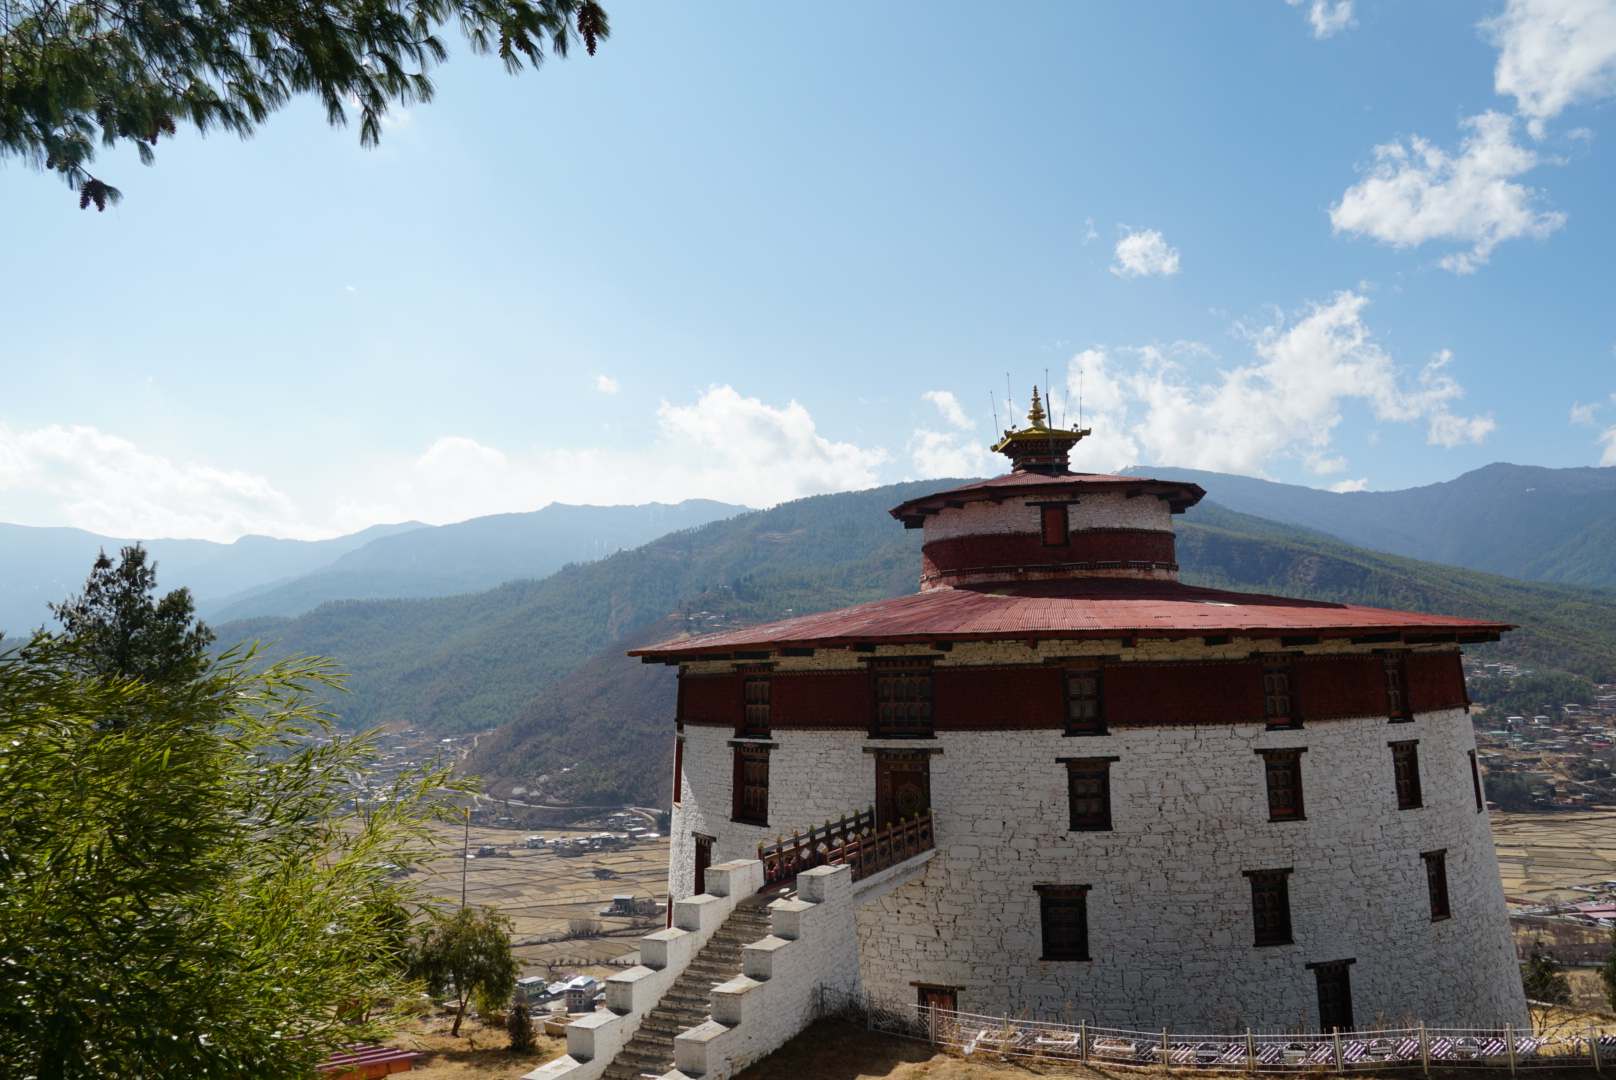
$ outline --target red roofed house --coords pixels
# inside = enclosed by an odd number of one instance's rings
[[[1463,1027],[1524,1021],[1525,1008],[1481,786],[1459,655],[1464,644],[1497,640],[1507,624],[1204,589],[1178,583],[1172,517],[1203,498],[1196,484],[1070,472],[1067,453],[1086,433],[1049,427],[1036,400],[1026,428],[1004,434],[1012,473],[904,503],[891,514],[925,533],[919,593],[832,612],[661,644],[634,654],[681,669],[670,891],[675,902],[703,892],[706,866],[758,856],[760,846],[867,810],[874,814],[816,834],[817,854],[789,842],[763,852],[773,878],[871,826],[899,836],[885,858],[915,862],[910,878],[856,910],[858,979],[866,993],[990,1014],[1088,1018],[1099,1023],[1183,1031],[1351,1027],[1380,1015]]]

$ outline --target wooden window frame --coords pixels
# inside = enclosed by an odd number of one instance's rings
[[[1308,751],[1305,747],[1261,749],[1254,752],[1264,760],[1265,790],[1270,822],[1299,821],[1306,820],[1303,782],[1301,770],[1301,756]],[[1286,764],[1290,764],[1290,804],[1288,808],[1276,796],[1284,792],[1284,785],[1276,786],[1276,780]]]
[[[1414,719],[1409,702],[1406,656],[1402,654],[1383,655],[1388,718],[1390,723],[1410,723]]]
[[[1399,810],[1423,808],[1423,794],[1419,766],[1418,748],[1419,739],[1392,741],[1387,744],[1392,750],[1394,774],[1394,788]]]
[[[1350,975],[1350,966],[1356,963],[1355,957],[1343,960],[1307,963],[1304,968],[1315,972],[1317,1000],[1321,1031],[1354,1031]],[[1337,987],[1340,993],[1340,1010],[1335,1017],[1327,1016],[1325,994],[1327,980],[1338,981]]]
[[[1090,667],[1069,667],[1063,671],[1062,679],[1065,726],[1064,734],[1070,736],[1103,736],[1109,734],[1105,721],[1104,696],[1104,672],[1101,664]],[[1074,694],[1074,681],[1092,679],[1093,694]],[[1092,705],[1093,717],[1074,717],[1074,711],[1089,711],[1073,707]]]
[[[908,658],[869,660],[870,694],[871,707],[869,735],[873,738],[935,738],[934,692],[935,688],[933,667],[930,658]],[[883,698],[883,691],[897,680],[915,680],[915,697]],[[888,709],[894,714],[899,707],[911,708],[916,716],[901,723],[892,723],[888,718]]]
[[[1297,703],[1294,666],[1287,661],[1268,662],[1262,663],[1262,672],[1265,721],[1269,730],[1299,729],[1303,726]]]
[[[774,747],[764,744],[734,745],[733,803],[731,820],[737,823],[767,827],[769,810],[770,768],[770,752]],[[747,781],[747,768],[749,764],[754,765],[761,764],[762,784]],[[761,789],[761,804],[756,814],[748,804],[748,788],[754,791]]]
[[[1041,884],[1033,886],[1040,897],[1039,910],[1040,922],[1041,960],[1052,962],[1086,962],[1091,960],[1087,912],[1087,897],[1091,889],[1090,885],[1065,885]],[[1059,925],[1052,926],[1050,917],[1051,911],[1063,910],[1076,911],[1076,941],[1069,945],[1053,942],[1051,937],[1058,937]]]
[[[770,733],[770,705],[772,676],[768,671],[757,672],[742,673],[743,704],[741,722],[736,734],[746,736],[767,737]]]
[[[1113,831],[1110,777],[1110,765],[1120,759],[1113,756],[1094,758],[1058,758],[1057,761],[1067,767],[1068,819],[1069,832]],[[1100,813],[1089,815],[1080,821],[1077,809],[1080,797],[1076,785],[1098,780],[1097,801],[1101,808]]]
[[[1294,868],[1243,871],[1243,875],[1249,879],[1251,885],[1254,947],[1274,947],[1294,944],[1288,889],[1288,880]],[[1265,919],[1265,912],[1271,906],[1274,914],[1271,924]],[[1264,894],[1278,900],[1270,906],[1264,902]]]
[[[1469,750],[1468,755],[1476,808],[1477,813],[1485,812],[1485,801],[1477,754],[1477,750]]]
[[[1442,921],[1450,918],[1452,913],[1445,862],[1446,849],[1420,853],[1420,857],[1425,866],[1431,921]]]

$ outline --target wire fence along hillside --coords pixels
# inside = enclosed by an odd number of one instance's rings
[[[1518,1071],[1523,1069],[1616,1066],[1616,1028],[1602,1026],[1564,1027],[1546,1030],[1401,1027],[1339,1033],[1181,1034],[1163,1030],[1154,1032],[1009,1017],[994,1017],[930,1008],[821,989],[819,1015],[856,1024],[868,1030],[924,1041],[967,1057],[980,1053],[1000,1057],[1076,1063],[1128,1068],[1185,1068],[1240,1072],[1338,1071],[1396,1068],[1474,1068]]]

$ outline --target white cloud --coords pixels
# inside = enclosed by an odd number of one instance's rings
[[[1293,324],[1280,322],[1245,333],[1255,356],[1249,363],[1199,375],[1194,369],[1208,359],[1204,347],[1189,344],[1124,350],[1134,358],[1128,364],[1100,350],[1087,350],[1071,360],[1067,388],[1076,395],[1079,369],[1085,371],[1086,422],[1096,433],[1074,450],[1074,467],[1103,471],[1142,461],[1261,476],[1274,459],[1292,457],[1317,474],[1343,471],[1349,463],[1331,451],[1345,402],[1362,401],[1380,421],[1426,422],[1428,443],[1445,446],[1483,440],[1495,426],[1490,416],[1462,417],[1450,411],[1464,391],[1447,371],[1452,355],[1441,352],[1410,381],[1373,338],[1362,317],[1368,299],[1353,292],[1340,292],[1327,303],[1311,305]]]
[[[1366,491],[1368,483],[1367,478],[1341,480],[1329,485],[1328,490],[1337,493],[1345,493]]]
[[[1111,267],[1111,272],[1122,277],[1134,277],[1151,275],[1170,276],[1180,271],[1178,250],[1167,245],[1161,232],[1147,229],[1137,231],[1122,225],[1127,234],[1117,243],[1115,250],[1116,261]]]
[[[611,394],[616,394],[619,390],[619,384],[617,380],[603,375],[597,375],[595,381],[597,390],[604,393]]]
[[[1594,442],[1603,447],[1599,463],[1601,467],[1616,465],[1616,426],[1601,429]],[[1603,407],[1603,403],[1579,404],[1572,405],[1570,412],[1570,419],[1573,424],[1597,426],[1596,412]],[[1610,401],[1616,405],[1616,394],[1611,394]]]
[[[1500,50],[1495,72],[1495,90],[1516,97],[1518,113],[1528,120],[1528,129],[1534,137],[1543,137],[1544,123],[1575,102],[1592,100],[1616,93],[1616,4],[1609,0],[1510,0],[1502,14],[1481,24]]]
[[[1003,471],[988,448],[976,441],[973,433],[977,422],[967,414],[954,395],[947,391],[925,391],[921,397],[936,406],[943,419],[956,430],[941,432],[922,427],[915,429],[906,448],[917,477],[966,477],[996,474]]]
[[[1084,228],[1084,234],[1080,246],[1085,246],[1090,242],[1099,238],[1099,233],[1094,229],[1093,220],[1091,217],[1085,219]]]
[[[1335,231],[1367,236],[1403,249],[1439,239],[1473,245],[1469,251],[1453,253],[1440,260],[1441,266],[1462,275],[1485,264],[1497,243],[1523,237],[1544,238],[1564,224],[1565,214],[1537,210],[1535,191],[1510,180],[1540,163],[1535,153],[1513,142],[1511,118],[1494,111],[1465,120],[1470,132],[1456,157],[1418,137],[1375,147],[1375,163],[1362,181],[1348,189],[1329,214]]]
[[[293,501],[261,476],[194,463],[177,463],[94,427],[53,425],[19,432],[0,424],[0,494],[5,497],[9,517],[30,516],[45,524],[64,524],[121,538],[187,537],[226,540],[250,533],[311,537],[322,533],[299,521]]]
[[[1311,0],[1308,10],[1308,20],[1315,38],[1322,40],[1350,26],[1355,25],[1353,0],[1338,0],[1333,4],[1323,0]],[[1292,6],[1298,6],[1306,0],[1286,0]]]
[[[968,416],[954,395],[948,391],[927,391],[922,394],[923,399],[934,404],[947,422],[956,428],[969,430],[976,427],[975,421]]]

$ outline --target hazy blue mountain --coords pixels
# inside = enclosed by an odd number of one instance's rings
[[[635,506],[586,506],[552,504],[534,512],[495,515],[383,537],[349,551],[311,573],[272,582],[200,605],[203,614],[216,622],[266,616],[296,616],[331,600],[435,597],[480,592],[513,580],[546,577],[568,564],[592,562],[620,550],[638,547],[656,538],[746,512],[746,507],[693,498],[676,504],[653,503]]]
[[[1220,473],[1163,467],[1133,467],[1128,473],[1194,481],[1208,490],[1208,501],[1239,512],[1327,533],[1354,545],[1408,557],[1531,580],[1616,587],[1616,468],[1546,468],[1495,463],[1445,482],[1397,491],[1338,493]]]
[[[317,569],[376,539],[424,527],[419,521],[393,525],[380,525],[334,539],[308,542],[249,535],[229,544],[193,539],[147,539],[140,541],[156,558],[161,588],[189,587],[198,598],[226,595]],[[76,528],[38,527],[0,523],[0,631],[13,635],[25,633],[49,621],[47,602],[56,602],[81,588],[100,550],[112,554],[136,540],[104,536]]]

